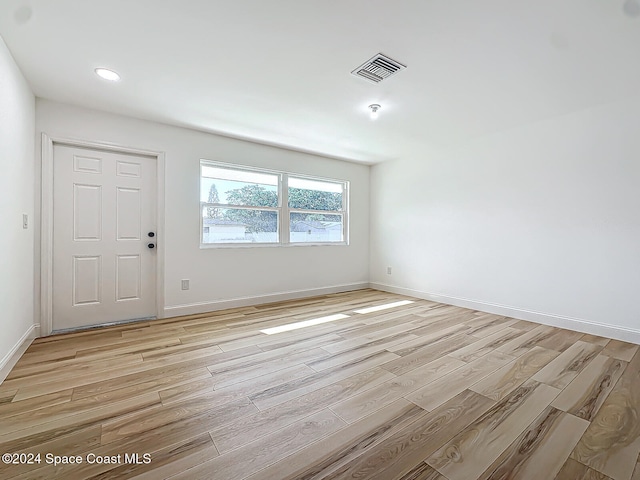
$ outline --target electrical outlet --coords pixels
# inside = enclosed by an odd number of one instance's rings
[[[393,267],[389,266],[387,268],[387,274],[390,275],[392,274],[392,268]]]
[[[190,286],[190,282],[189,279],[182,279],[181,282],[181,289],[184,290],[189,290]]]

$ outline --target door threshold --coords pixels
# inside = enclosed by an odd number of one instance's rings
[[[156,320],[158,318],[155,316],[148,317],[144,317],[138,318],[105,323],[86,326],[68,328],[66,329],[53,330],[50,335],[56,335],[68,333],[73,333],[83,331],[127,324],[140,322],[152,320]]]

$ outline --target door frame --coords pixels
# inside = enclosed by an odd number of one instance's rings
[[[156,188],[156,212],[157,238],[161,241],[157,242],[156,267],[156,300],[155,304],[156,312],[156,318],[164,318],[164,260],[165,250],[164,246],[165,228],[165,152],[150,150],[110,143],[54,136],[42,132],[41,155],[41,203],[40,260],[40,336],[47,336],[52,333],[53,323],[53,179],[54,145],[61,145],[110,151],[125,154],[142,155],[155,158],[157,175]]]

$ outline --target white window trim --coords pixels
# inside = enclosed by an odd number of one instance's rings
[[[222,162],[205,159],[201,159],[199,174],[202,180],[202,166],[210,166],[259,173],[264,173],[278,176],[278,207],[266,207],[239,205],[232,205],[199,201],[199,243],[201,249],[218,248],[244,248],[267,247],[332,246],[349,246],[349,206],[350,181],[304,174]],[[240,209],[274,211],[278,212],[278,242],[223,243],[202,243],[203,221],[202,209],[209,206],[220,208],[236,208]],[[342,201],[342,211],[335,211],[313,210],[289,208],[288,203],[288,180],[290,176],[297,178],[340,184],[343,186]],[[342,215],[342,242],[290,242],[290,213],[304,213],[333,214]]]

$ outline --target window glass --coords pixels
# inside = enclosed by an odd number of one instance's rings
[[[343,242],[343,215],[312,214],[296,213],[290,213],[290,243],[312,243]]]
[[[235,205],[278,207],[278,186],[279,176],[254,172],[203,166],[201,178],[201,202]]]
[[[293,177],[289,177],[289,191],[288,204],[290,208],[312,210],[337,211],[342,210],[343,200],[343,184],[331,182],[326,182]]]
[[[216,215],[211,215],[210,207],[203,207],[202,236],[202,244],[229,243],[278,243],[278,212],[268,210],[228,208],[216,208]]]

